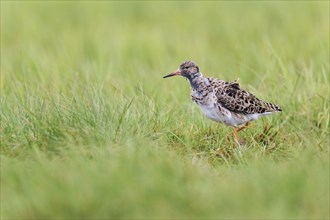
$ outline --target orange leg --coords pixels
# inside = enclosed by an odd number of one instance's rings
[[[248,128],[249,123],[248,121],[245,125],[239,128],[234,128],[234,132],[232,133],[234,137],[234,139],[237,143],[239,141],[238,136],[238,132],[246,128],[247,126]]]
[[[234,140],[238,142],[238,130],[240,129],[234,128],[234,133],[233,131],[234,139]]]
[[[249,123],[248,121],[246,124],[245,122],[245,125],[237,129],[237,133],[238,132],[248,127]]]

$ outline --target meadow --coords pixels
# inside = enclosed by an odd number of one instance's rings
[[[329,75],[329,1],[205,1],[141,1],[135,2],[79,1],[1,1],[1,134],[1,219],[70,218],[206,218],[227,219],[231,218],[274,219],[329,219],[329,143],[330,102]],[[183,60],[193,60],[197,62],[204,75],[231,81],[238,79],[242,87],[259,97],[282,106],[283,112],[257,120],[239,134],[244,144],[226,140],[233,128],[209,121],[191,101],[189,83],[181,77],[165,79],[161,77],[177,69]]]

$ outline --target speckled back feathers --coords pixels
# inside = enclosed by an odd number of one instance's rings
[[[240,88],[240,86],[237,81],[232,82],[228,82],[218,79],[204,77],[195,62],[191,61],[184,61],[179,67],[179,69],[163,77],[166,78],[179,75],[186,78],[189,82],[191,87],[191,96],[193,101],[197,103],[203,113],[210,119],[217,122],[221,122],[231,126],[238,127],[246,123],[257,119],[262,116],[281,111],[280,107],[274,104],[262,100],[250,93]]]
[[[233,82],[225,82],[225,81],[213,78],[208,78],[211,88],[212,86],[215,93],[218,103],[229,110],[236,113],[245,114],[253,114],[257,113],[261,114],[269,112],[281,111],[280,107],[274,104],[262,100],[253,95],[253,94],[241,89],[239,83],[235,81]]]

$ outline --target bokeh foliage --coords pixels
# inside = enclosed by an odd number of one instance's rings
[[[53,1],[47,2],[1,1],[1,218],[46,218],[55,217],[78,218],[168,218],[172,217],[247,218],[329,218],[329,1],[248,1],[190,1],[159,1],[155,2],[143,1],[96,1]],[[239,79],[241,86],[263,99],[279,104],[283,109],[282,113],[254,122],[252,126],[240,134],[245,144],[230,143],[225,139],[232,129],[209,121],[190,100],[188,83],[181,78],[162,79],[162,76],[176,69],[181,62],[188,59],[196,60],[205,75],[228,80]]]

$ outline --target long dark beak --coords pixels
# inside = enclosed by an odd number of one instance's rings
[[[171,73],[163,77],[164,78],[173,77],[171,76],[181,75],[181,71],[179,70],[176,71]]]

